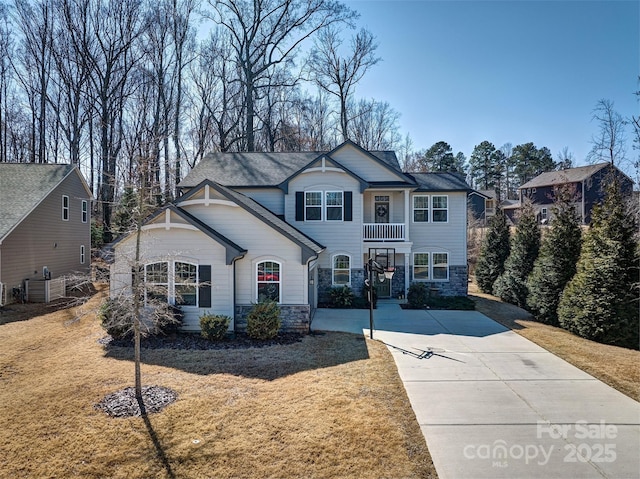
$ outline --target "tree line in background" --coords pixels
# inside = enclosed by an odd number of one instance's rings
[[[65,0],[0,0],[0,162],[68,162],[80,166],[94,195],[103,241],[112,240],[114,211],[118,202],[131,200],[127,187],[146,192],[146,203],[161,204],[174,198],[175,186],[210,151],[302,151],[327,150],[349,138],[367,150],[398,150],[405,171],[455,171],[466,174],[475,188],[495,189],[502,198],[512,197],[518,185],[545,170],[572,165],[572,159],[566,148],[554,163],[549,149],[528,143],[514,147],[507,143],[497,150],[488,140],[476,146],[469,160],[442,140],[426,150],[414,152],[410,136],[400,136],[399,115],[387,102],[355,97],[355,86],[379,60],[374,36],[365,29],[355,30],[358,13],[334,0]],[[619,138],[622,119],[610,108],[598,112],[614,129],[603,129],[598,140],[606,152],[608,138]],[[640,130],[634,117],[635,141],[640,147]]]
[[[508,302],[529,310],[538,321],[564,328],[583,337],[600,342],[637,349],[640,345],[640,312],[638,300],[638,291],[640,287],[640,270],[638,266],[638,210],[622,197],[619,182],[611,177],[606,184],[603,203],[593,208],[591,227],[583,233],[573,205],[575,192],[567,186],[557,191],[550,225],[542,237],[533,206],[524,202],[515,232],[512,236],[505,215],[500,209],[491,220],[476,266],[475,275],[478,286],[482,292],[493,294]]]

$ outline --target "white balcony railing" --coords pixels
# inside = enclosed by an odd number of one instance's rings
[[[363,224],[363,241],[405,241],[405,224],[381,223],[375,224]]]

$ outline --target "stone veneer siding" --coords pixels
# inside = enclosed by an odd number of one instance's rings
[[[318,271],[318,299],[319,303],[329,303],[330,299],[328,294],[329,290],[333,287],[332,282],[332,270],[320,268]],[[396,266],[391,287],[391,297],[396,298],[401,294],[405,295],[405,270],[404,266]],[[355,297],[360,297],[364,288],[365,274],[365,269],[351,269],[351,288]]]
[[[437,294],[441,296],[468,296],[468,268],[465,264],[464,266],[449,266],[449,281],[431,281],[425,282],[428,286],[430,288],[437,290]]]
[[[281,313],[280,312],[281,326],[280,331],[285,332],[291,332],[303,334],[309,333],[310,323],[310,305],[279,305]],[[246,332],[247,324],[247,316],[254,305],[236,305],[235,310],[235,332]]]

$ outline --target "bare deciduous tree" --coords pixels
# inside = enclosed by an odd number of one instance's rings
[[[606,161],[614,165],[619,166],[625,159],[625,147],[626,137],[625,132],[626,122],[622,116],[614,109],[614,103],[606,99],[601,99],[596,105],[593,112],[592,120],[597,122],[598,129],[598,133],[592,137],[592,149],[588,155],[588,159],[593,162],[602,161]]]

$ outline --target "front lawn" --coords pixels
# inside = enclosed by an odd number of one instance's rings
[[[143,349],[142,384],[166,387],[178,392],[178,400],[159,413],[143,418],[112,418],[93,407],[108,394],[133,385],[132,348],[102,345],[97,341],[105,335],[92,313],[75,322],[73,310],[62,310],[25,320],[0,325],[0,470],[3,477],[159,478],[163,477],[268,478],[347,478],[412,478],[437,477],[423,437],[390,354],[384,344],[346,333],[329,333],[309,336],[292,344],[222,350]],[[98,294],[87,306],[96,308],[101,299]]]

